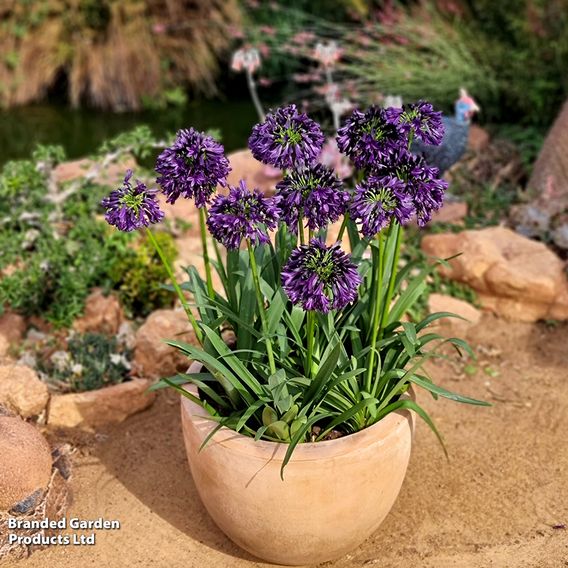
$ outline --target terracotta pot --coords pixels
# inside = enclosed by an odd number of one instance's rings
[[[377,529],[392,507],[403,483],[410,456],[415,420],[413,413],[406,411],[392,413],[373,426],[352,435],[329,441],[299,444],[284,471],[284,481],[280,477],[280,469],[288,445],[264,441],[257,441],[226,428],[220,429],[200,452],[199,447],[217,423],[204,417],[205,410],[182,396],[181,409],[184,439],[191,472],[199,494],[210,515],[223,532],[237,544],[255,556],[274,563],[289,565],[314,564],[338,558],[355,548]],[[188,372],[197,372],[202,365],[194,363]]]

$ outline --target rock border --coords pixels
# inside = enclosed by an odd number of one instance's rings
[[[134,378],[124,382],[99,389],[77,393],[51,394],[47,410],[47,426],[58,428],[76,428],[90,431],[100,427],[122,422],[128,417],[149,407],[155,401],[156,393],[146,391],[155,382],[151,379],[139,378]]]

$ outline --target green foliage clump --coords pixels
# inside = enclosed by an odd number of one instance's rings
[[[172,293],[161,284],[168,279],[167,272],[156,251],[148,239],[144,237],[137,247],[129,249],[128,254],[122,256],[111,263],[109,273],[113,289],[118,290],[121,303],[129,316],[147,316],[151,311],[162,307],[171,306],[173,299]],[[178,254],[172,235],[164,232],[156,232],[154,236],[171,265]]]
[[[18,267],[15,271],[4,277],[0,283],[0,305],[7,304],[13,309],[27,316],[36,315],[43,317],[57,327],[67,327],[82,313],[85,299],[93,286],[110,287],[109,269],[128,254],[128,244],[133,242],[134,236],[109,231],[103,222],[81,217],[64,237],[47,229],[39,233],[35,242],[28,251],[24,251],[20,256]]]
[[[110,140],[102,144],[98,152],[102,155],[115,152],[126,149],[138,160],[143,160],[149,157],[154,151],[158,141],[148,125],[140,125],[129,131],[122,133]]]
[[[0,310],[8,307],[28,316],[37,315],[52,323],[56,327],[68,327],[82,312],[86,298],[92,288],[119,289],[119,295],[131,317],[147,315],[150,311],[168,304],[170,293],[159,286],[168,279],[165,271],[150,253],[149,245],[136,234],[126,234],[110,229],[106,223],[95,216],[101,214],[100,201],[109,191],[109,187],[86,180],[72,181],[56,189],[50,188],[49,174],[51,167],[65,158],[61,147],[39,147],[30,160],[13,161],[6,164],[0,174],[0,270],[3,274],[0,280]],[[114,150],[120,150],[121,144],[134,145],[139,153],[143,154],[148,144],[148,131],[138,129],[109,144]],[[175,258],[175,246],[170,235],[162,235],[162,244],[171,258]]]
[[[38,370],[55,389],[72,392],[85,392],[120,383],[127,379],[130,368],[130,351],[115,338],[95,333],[87,333],[83,335],[72,335],[67,342],[66,349],[53,352],[38,361]]]
[[[371,24],[364,30],[344,30],[341,42],[346,46],[346,55],[341,67],[349,79],[354,81],[364,102],[372,102],[378,94],[398,94],[408,101],[427,99],[449,112],[460,86],[466,87],[481,105],[483,122],[514,122],[533,125],[550,125],[568,93],[566,62],[568,58],[568,0],[525,0],[501,2],[490,0],[464,0],[451,3],[452,9],[441,7],[437,12],[430,2],[411,9],[397,9],[390,24]]]
[[[462,16],[452,20],[471,33],[470,47],[472,51],[492,69],[492,74],[499,79],[499,100],[485,110],[490,118],[507,119],[512,122],[517,120],[526,124],[549,125],[568,94],[568,77],[566,73],[566,63],[568,59],[568,0],[521,0],[501,2],[490,0],[468,0]]]

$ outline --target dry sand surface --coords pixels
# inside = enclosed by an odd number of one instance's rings
[[[434,436],[423,423],[419,423],[409,471],[397,503],[377,533],[346,558],[323,565],[331,567],[424,568],[556,568],[568,566],[568,446],[565,427],[568,410],[568,326],[510,324],[487,316],[469,333],[469,339],[479,350],[482,365],[500,373],[494,378],[479,370],[475,376],[460,374],[460,366],[444,363],[435,370],[440,383],[459,392],[490,400],[495,404],[489,410],[421,397],[443,433],[452,459],[448,464]],[[268,566],[236,548],[211,522],[199,500],[187,466],[181,434],[178,401],[172,393],[162,393],[153,407],[81,446],[75,457],[73,486],[76,498],[70,515],[90,519],[101,517],[120,520],[122,527],[120,531],[99,531],[94,547],[55,547],[38,552],[18,565],[24,568],[126,567],[241,568]]]

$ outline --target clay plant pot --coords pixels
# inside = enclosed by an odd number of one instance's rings
[[[200,497],[213,520],[230,539],[256,557],[275,563],[287,565],[314,564],[338,558],[353,550],[376,530],[389,512],[397,497],[404,479],[410,456],[415,420],[413,412],[403,411],[389,414],[378,423],[360,432],[333,440],[298,445],[281,478],[279,472],[288,445],[264,441],[257,441],[226,428],[220,429],[200,452],[200,446],[217,423],[203,417],[206,411],[185,397],[181,398],[183,433],[190,469]],[[194,363],[188,372],[198,372],[202,365]]]

